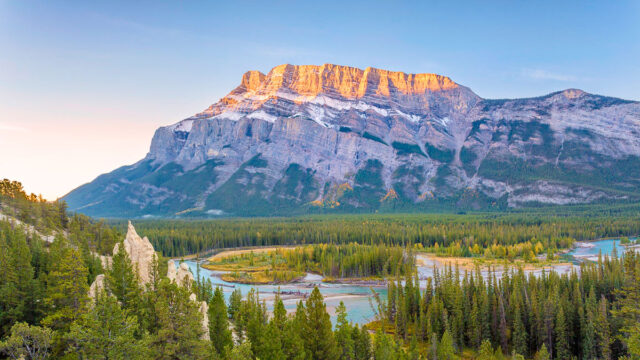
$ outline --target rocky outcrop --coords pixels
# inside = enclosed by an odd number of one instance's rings
[[[96,299],[99,293],[105,289],[105,276],[104,274],[101,274],[97,275],[94,281],[91,285],[88,294],[91,299],[94,300]]]
[[[194,278],[187,264],[183,262],[176,268],[174,260],[169,260],[167,274],[168,279],[181,286],[185,286],[189,287],[194,280]],[[203,339],[209,339],[208,318],[208,304],[204,301],[198,302],[196,295],[192,293],[190,299],[199,304],[199,309],[203,317],[202,325],[204,332]]]
[[[156,258],[155,250],[147,237],[141,238],[137,233],[133,225],[129,220],[127,233],[123,243],[124,250],[126,251],[134,267],[137,271],[140,280],[142,284],[147,284],[150,280],[150,273],[154,259]],[[116,254],[121,250],[119,249],[120,243],[119,243],[114,246],[113,254]]]
[[[175,282],[181,285],[190,285],[194,281],[194,277],[189,268],[187,264],[183,262],[176,268],[175,264],[173,260],[168,260],[168,271],[167,276],[170,280]]]
[[[273,215],[316,211],[318,205],[325,211],[393,210],[399,201],[399,209],[428,209],[434,205],[473,209],[524,206],[541,203],[568,204],[640,199],[640,106],[638,102],[590,94],[573,88],[535,98],[491,100],[482,98],[447,77],[433,74],[408,74],[371,68],[363,69],[327,64],[319,66],[280,65],[265,74],[253,70],[243,75],[238,87],[202,112],[155,132],[148,155],[140,162],[119,169],[77,189],[64,198],[72,209],[98,216]],[[380,201],[389,193],[398,195],[394,201]]]
[[[203,316],[202,327],[204,332],[202,336],[202,339],[208,340],[210,338],[209,335],[209,329],[208,308],[208,304],[204,301],[202,301],[198,302],[195,294],[191,294],[190,299],[195,302],[200,304],[199,305],[199,310]]]
[[[147,237],[141,238],[137,233],[131,222],[129,220],[127,234],[123,243],[123,247],[129,256],[134,267],[137,269],[140,282],[144,285],[150,281],[150,272],[153,262],[156,257],[155,251]],[[185,286],[189,288],[194,280],[194,277],[186,263],[180,263],[177,269],[173,260],[169,260],[168,265],[167,276],[169,280],[174,282],[181,286]],[[202,325],[204,332],[203,339],[209,339],[208,320],[208,304],[204,301],[198,302],[195,294],[190,295],[190,300],[196,302],[203,317]],[[91,299],[95,300],[99,292],[105,289],[105,274],[99,274],[91,285],[88,294]],[[101,257],[105,269],[111,265],[111,257]],[[117,243],[113,251],[114,256],[120,251],[120,247]]]

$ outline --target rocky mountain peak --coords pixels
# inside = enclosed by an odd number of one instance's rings
[[[568,99],[575,99],[586,95],[588,94],[584,91],[579,89],[567,89],[563,91],[560,93]]]
[[[242,80],[242,87],[248,92],[257,92],[263,95],[276,95],[280,91],[287,91],[299,96],[311,97],[323,94],[335,94],[347,99],[358,99],[368,95],[390,96],[397,93],[405,95],[414,95],[423,94],[428,91],[433,92],[453,89],[459,86],[448,77],[430,73],[410,74],[402,72],[390,71],[369,67],[364,70],[358,68],[331,64],[317,65],[298,65],[285,64],[274,67],[266,76],[257,71],[251,71],[244,74]]]
[[[97,216],[158,215],[185,216],[254,215],[321,211],[371,211],[395,207],[423,209],[444,205],[456,208],[516,207],[534,203],[565,204],[640,199],[640,103],[569,89],[526,99],[484,99],[445,76],[427,73],[415,74],[371,68],[362,69],[337,65],[283,65],[276,66],[267,73],[247,71],[233,91],[201,113],[156,131],[147,157],[138,163],[99,178],[65,197],[71,207]]]

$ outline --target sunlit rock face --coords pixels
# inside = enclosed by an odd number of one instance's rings
[[[585,93],[580,90],[571,89],[536,98],[505,100],[485,100],[447,77],[433,74],[414,74],[325,64],[321,66],[279,65],[266,74],[255,71],[244,73],[238,87],[202,112],[170,126],[160,127],[153,137],[149,154],[140,162],[119,169],[77,189],[65,197],[72,209],[98,216],[181,216],[270,215],[316,212],[426,209],[446,207],[465,209],[520,207],[535,204],[567,204],[636,199],[640,182],[640,103]],[[396,196],[386,197],[392,189]]]
[[[153,247],[147,237],[141,238],[137,233],[130,220],[128,223],[128,230],[125,238],[123,244],[124,249],[127,253],[133,266],[136,270],[141,283],[145,284],[149,283],[152,266],[156,255]],[[121,250],[119,249],[120,243],[117,243],[114,247],[113,254],[116,254]]]

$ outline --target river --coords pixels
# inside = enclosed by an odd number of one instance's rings
[[[202,268],[199,269],[201,278],[210,279],[214,286],[221,285],[227,301],[233,290],[239,288],[245,296],[253,287],[259,292],[260,298],[264,299],[269,310],[273,309],[273,299],[278,289],[284,293],[282,296],[285,307],[288,311],[295,311],[297,302],[301,299],[300,295],[287,294],[287,292],[302,293],[309,294],[316,285],[325,298],[327,309],[333,322],[335,322],[335,309],[342,300],[347,308],[347,319],[356,324],[364,324],[374,319],[375,314],[371,304],[372,298],[372,290],[378,293],[381,299],[386,300],[387,290],[381,287],[371,288],[367,286],[342,284],[327,284],[322,282],[322,277],[314,274],[308,274],[302,282],[283,285],[252,285],[227,282],[221,279],[216,272]],[[614,247],[618,247],[618,254],[625,250],[619,246],[619,239],[609,239],[587,242],[579,242],[568,254],[574,257],[577,261],[590,260],[596,260],[600,251],[603,255],[611,255]],[[426,285],[426,278],[433,276],[434,268],[439,268],[444,265],[436,259],[421,254],[420,264],[417,268],[422,287]],[[538,275],[545,271],[555,271],[559,273],[568,273],[575,269],[580,269],[576,264],[562,264],[548,267],[544,269],[530,269],[525,271]],[[197,269],[197,263],[193,260],[185,261],[195,276]],[[488,271],[482,270],[483,277],[488,276]],[[498,271],[495,277],[499,277],[503,274]],[[635,247],[636,251],[640,252],[640,248]]]

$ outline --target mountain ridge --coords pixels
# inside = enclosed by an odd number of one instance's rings
[[[321,211],[366,211],[406,209],[426,210],[439,207],[480,209],[518,207],[530,204],[562,204],[636,200],[640,178],[636,165],[640,165],[640,103],[568,89],[533,98],[517,99],[484,99],[445,76],[433,74],[409,74],[372,68],[362,69],[331,64],[297,66],[286,64],[275,67],[267,74],[248,70],[234,90],[205,110],[172,125],[160,127],[154,135],[148,155],[140,162],[101,176],[64,196],[72,208],[92,215],[173,216],[177,213],[204,216],[213,214],[252,215],[301,213]],[[396,197],[381,201],[392,190]],[[352,190],[339,190],[345,182]]]

